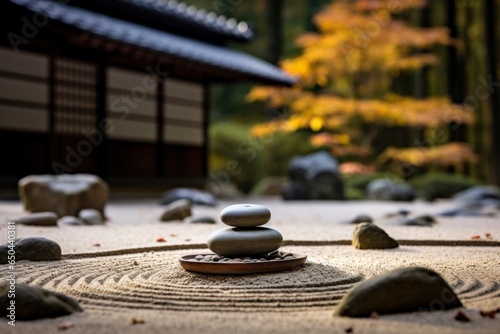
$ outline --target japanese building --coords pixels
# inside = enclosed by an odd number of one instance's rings
[[[89,172],[108,178],[141,179],[203,180],[207,174],[207,154],[208,90],[210,83],[246,81],[276,85],[292,85],[294,80],[276,67],[259,59],[227,47],[229,41],[249,42],[254,36],[247,24],[173,1],[157,0],[6,0],[0,2],[2,38],[0,46],[0,142],[3,160],[0,166],[0,175],[5,183],[29,174]]]

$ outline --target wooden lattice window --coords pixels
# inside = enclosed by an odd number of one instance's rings
[[[54,126],[54,133],[68,135],[77,136],[96,128],[96,118],[97,88],[96,75],[97,67],[95,64],[66,58],[56,58],[54,64]]]

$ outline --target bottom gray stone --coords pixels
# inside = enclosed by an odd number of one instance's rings
[[[261,227],[238,228],[229,228],[216,231],[209,236],[207,244],[209,249],[215,253],[229,257],[233,257],[243,255],[256,255],[269,253],[276,250],[281,246],[283,239],[282,235],[277,231],[271,228]]]

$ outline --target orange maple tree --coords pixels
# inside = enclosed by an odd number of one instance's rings
[[[462,105],[453,104],[445,97],[416,98],[398,95],[391,91],[395,79],[401,72],[417,70],[438,63],[437,57],[430,52],[434,45],[452,45],[454,42],[445,28],[425,28],[413,27],[401,19],[401,12],[425,6],[425,1],[419,0],[396,1],[384,0],[369,0],[347,1],[337,0],[313,17],[318,33],[309,32],[298,37],[295,41],[302,51],[299,56],[282,61],[281,68],[298,79],[297,85],[290,88],[264,86],[254,87],[247,96],[248,101],[267,101],[271,107],[287,107],[288,115],[254,126],[251,133],[255,136],[266,136],[278,131],[293,132],[302,129],[309,129],[316,133],[311,138],[311,144],[331,147],[335,155],[348,155],[368,156],[371,151],[371,145],[381,126],[437,127],[450,122],[469,124],[474,121],[472,112]],[[451,146],[444,146],[440,151],[433,148],[421,148],[417,151],[406,151],[389,148],[383,155],[382,159],[413,164],[427,150],[434,150],[424,154],[429,157],[437,154],[460,153],[459,162],[476,160],[474,153],[464,144],[459,151],[452,145],[453,152],[446,149]],[[425,163],[457,163],[457,158],[450,161],[428,158]],[[360,130],[362,125],[370,127],[368,132]]]

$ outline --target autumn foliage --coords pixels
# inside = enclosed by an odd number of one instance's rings
[[[445,97],[416,98],[394,94],[395,78],[403,72],[413,71],[438,63],[438,58],[430,52],[434,45],[454,45],[446,28],[425,28],[413,27],[401,19],[403,12],[425,6],[425,1],[419,0],[396,1],[384,0],[368,0],[348,1],[336,0],[313,18],[319,32],[301,35],[295,41],[302,51],[298,57],[284,60],[281,65],[284,70],[298,79],[295,87],[287,88],[262,86],[253,88],[247,96],[248,101],[267,101],[270,106],[278,108],[284,107],[287,112],[284,116],[253,127],[252,134],[256,136],[267,136],[276,132],[292,132],[304,129],[317,133],[310,138],[312,145],[329,146],[337,156],[348,155],[367,156],[371,155],[371,145],[382,127],[397,126],[434,128],[451,122],[466,124],[473,122],[472,112],[462,105],[453,104]],[[440,148],[432,147],[405,150],[389,149],[378,159],[412,163],[421,162],[425,164],[453,164],[478,159],[466,145],[450,144]],[[459,154],[454,158],[442,157],[450,154]]]

